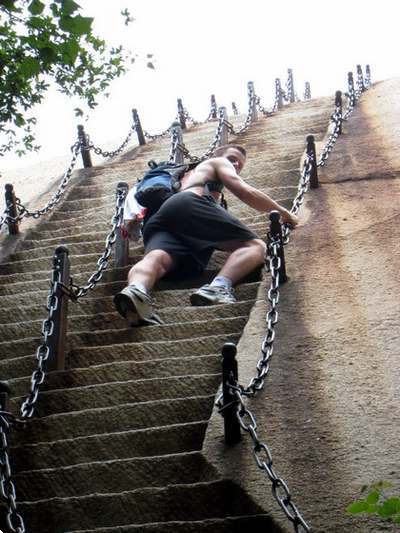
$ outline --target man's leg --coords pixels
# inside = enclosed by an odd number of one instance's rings
[[[232,287],[236,283],[245,276],[264,263],[266,251],[266,244],[260,239],[252,239],[248,241],[225,243],[218,247],[224,250],[233,252],[229,256],[227,260],[210,285],[204,286],[190,296],[192,305],[209,305],[221,303],[232,303],[236,301]]]
[[[161,323],[159,317],[155,314],[149,292],[154,287],[155,283],[173,269],[174,263],[172,256],[163,250],[152,250],[140,261],[131,268],[128,275],[128,286],[114,296],[114,303],[119,313],[126,318],[132,326],[150,324]]]

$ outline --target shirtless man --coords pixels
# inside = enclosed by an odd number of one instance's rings
[[[133,325],[161,323],[154,311],[149,293],[157,281],[175,269],[183,278],[186,273],[201,273],[205,268],[212,253],[216,249],[231,252],[219,273],[210,284],[202,287],[193,293],[190,298],[192,305],[207,305],[236,302],[233,287],[240,279],[264,263],[267,245],[256,234],[218,204],[222,189],[224,186],[243,202],[260,212],[279,211],[283,222],[287,222],[294,226],[298,223],[297,217],[262,192],[248,184],[239,176],[246,159],[246,151],[240,146],[231,144],[217,148],[212,157],[185,174],[181,181],[181,190],[166,200],[158,211],[145,224],[143,234],[145,253],[143,259],[133,266],[128,275],[128,285],[114,297],[115,309]]]

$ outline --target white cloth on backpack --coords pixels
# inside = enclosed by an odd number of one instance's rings
[[[141,236],[141,223],[143,219],[145,212],[145,208],[140,205],[137,201],[135,197],[136,189],[136,185],[129,190],[125,200],[124,207],[123,226],[126,232],[128,240],[138,241]]]

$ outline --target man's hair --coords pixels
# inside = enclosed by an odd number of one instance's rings
[[[233,148],[237,150],[241,153],[246,157],[246,151],[242,146],[234,144],[227,144],[222,146],[221,146],[216,149],[213,154],[213,157],[218,157],[223,155],[229,148]]]

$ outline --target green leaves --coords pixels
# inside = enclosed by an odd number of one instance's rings
[[[11,149],[22,155],[27,150],[36,150],[34,135],[35,117],[28,117],[28,113],[34,106],[42,101],[49,87],[49,81],[52,80],[60,91],[69,97],[78,96],[88,107],[95,108],[98,96],[105,93],[114,79],[122,75],[127,69],[127,55],[121,46],[111,47],[103,40],[92,33],[93,18],[82,16],[80,6],[73,0],[0,0],[0,37],[1,41],[0,58],[0,132],[7,142],[0,141],[0,156]],[[128,11],[124,9],[125,24],[133,20]]]
[[[28,7],[29,12],[33,15],[38,15],[42,13],[45,7],[45,5],[39,0],[33,0]]]
[[[384,519],[390,519],[395,523],[400,523],[400,498],[394,496],[384,499],[380,502],[381,498],[385,498],[382,490],[392,488],[392,484],[384,481],[380,481],[369,486],[363,486],[361,492],[365,492],[369,489],[367,496],[363,499],[357,500],[349,505],[345,510],[350,514],[359,514],[361,513],[376,514]]]
[[[29,78],[40,73],[40,64],[38,60],[32,57],[27,57],[20,63],[19,67],[19,71],[21,75],[25,78]]]
[[[78,15],[74,17],[65,16],[60,19],[60,29],[66,32],[79,36],[91,33],[91,26],[94,18],[84,17]]]

